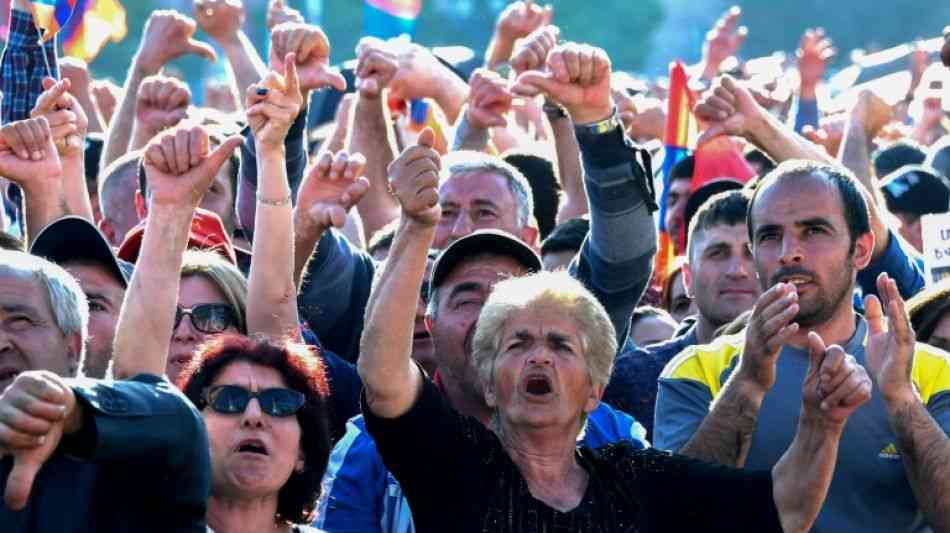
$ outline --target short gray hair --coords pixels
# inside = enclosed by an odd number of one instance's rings
[[[534,210],[532,191],[530,184],[523,174],[516,168],[502,159],[479,152],[469,151],[455,151],[448,154],[442,158],[443,170],[441,178],[442,183],[455,176],[477,172],[488,172],[500,175],[505,179],[511,192],[515,198],[517,209],[517,218],[518,224],[524,227],[530,223]]]
[[[30,275],[46,289],[48,299],[56,325],[66,337],[78,333],[81,339],[81,349],[78,368],[82,368],[85,354],[85,347],[88,335],[89,308],[87,299],[77,280],[60,266],[47,260],[24,252],[0,250],[0,271],[5,270],[19,274]]]
[[[529,309],[544,304],[554,305],[578,323],[581,347],[586,360],[590,378],[594,386],[606,386],[611,374],[618,346],[615,330],[605,309],[592,293],[565,271],[543,272],[498,282],[481,311],[473,338],[473,360],[482,382],[488,384],[493,378],[496,359],[499,353],[504,329],[512,314],[520,310]]]

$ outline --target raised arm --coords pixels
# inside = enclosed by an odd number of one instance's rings
[[[419,144],[406,149],[390,168],[391,184],[403,211],[388,259],[379,276],[370,296],[366,311],[366,323],[361,340],[361,351],[358,363],[358,371],[363,381],[367,404],[375,415],[385,418],[395,418],[407,412],[415,402],[423,386],[423,376],[419,367],[410,359],[416,309],[405,303],[417,300],[424,278],[428,251],[433,241],[436,225],[441,215],[438,199],[440,160],[438,153],[432,148],[434,137],[432,130],[426,129],[420,134]]]
[[[148,215],[140,254],[133,277],[130,281],[116,327],[113,362],[115,379],[123,379],[143,373],[164,375],[176,309],[182,261],[194,212],[219,169],[242,141],[240,137],[231,137],[214,150],[210,150],[208,133],[202,126],[165,131],[150,143],[145,152],[144,163],[150,190]]]
[[[512,2],[500,13],[495,26],[495,30],[487,49],[485,65],[490,69],[495,70],[501,65],[508,62],[511,57],[518,39],[526,37],[538,28],[550,23],[553,15],[553,7],[549,4],[543,7],[536,4],[531,0]]]
[[[5,123],[0,129],[0,174],[20,186],[25,194],[25,208],[26,234],[30,239],[48,224],[66,214],[63,188],[62,165],[53,141],[49,123],[45,117]]]
[[[249,124],[255,140],[259,180],[257,191],[257,211],[255,219],[255,234],[264,236],[253,241],[253,257],[249,275],[247,317],[248,333],[262,334],[276,338],[290,337],[299,340],[300,336],[296,300],[296,287],[293,276],[293,231],[291,198],[292,194],[287,177],[284,146],[285,138],[303,103],[294,55],[289,53],[285,60],[286,69],[285,76],[272,71],[259,83],[248,86],[245,104]]]
[[[509,89],[509,82],[496,73],[487,69],[479,68],[474,71],[469,80],[470,89],[467,104],[461,116],[452,145],[452,150],[462,150],[483,151],[487,148],[491,127],[506,127],[508,123],[506,116],[511,109],[513,97]]]
[[[139,87],[146,77],[159,73],[163,66],[172,60],[186,54],[197,54],[211,61],[216,60],[216,54],[210,45],[192,39],[196,26],[193,20],[174,11],[157,10],[152,12],[146,25],[139,48],[134,57],[116,110],[110,121],[108,132],[102,155],[101,164],[103,169],[122,155],[128,152],[135,114],[135,105]]]
[[[189,106],[192,100],[190,90],[186,84],[177,79],[160,75],[153,75],[144,79],[139,87],[135,100],[135,113],[131,136],[130,150],[137,150],[147,145],[151,139],[161,132],[176,126],[187,117]]]
[[[62,196],[58,204],[63,208],[63,213],[55,218],[66,215],[80,216],[93,223],[93,213],[85,178],[85,140],[88,128],[88,121],[82,107],[70,92],[71,80],[65,79],[58,82],[49,77],[42,81],[46,91],[40,96],[31,112],[31,118],[45,117],[49,123],[53,140],[60,158],[63,170],[61,186]],[[38,231],[48,223],[55,221],[56,218],[40,222],[33,230]]]
[[[105,126],[97,106],[92,96],[91,89],[91,81],[87,64],[83,61],[72,57],[64,57],[59,60],[62,79],[69,79],[70,83],[69,91],[83,111],[88,120],[88,133],[100,133],[105,131]]]
[[[915,335],[895,281],[883,274],[878,279],[878,297],[868,296],[865,300],[869,333],[867,348],[868,366],[884,402],[892,428],[897,437],[897,446],[914,495],[933,531],[950,531],[950,442],[945,421],[942,429],[922,401],[912,379],[912,371],[915,365]],[[920,373],[931,372],[930,378],[950,372],[950,365],[945,356],[940,359],[940,366]]]
[[[364,224],[367,237],[371,237],[374,233],[399,216],[399,204],[388,191],[387,167],[398,155],[387,102],[388,86],[399,68],[398,57],[377,39],[366,38],[361,40],[357,48],[358,60],[356,69],[357,83],[357,93],[351,120],[348,124],[349,134],[346,150],[366,155],[365,172],[371,186],[368,192],[357,207]]]
[[[578,257],[571,265],[571,272],[589,288],[606,308],[618,335],[618,344],[623,345],[627,334],[630,316],[651,277],[652,263],[656,248],[655,227],[651,212],[655,207],[647,168],[649,159],[625,137],[612,100],[610,87],[611,67],[609,57],[602,49],[568,42],[555,48],[548,54],[546,72],[530,71],[520,75],[512,91],[531,97],[541,92],[565,108],[572,119],[585,170],[584,184],[591,217],[591,229]]]
[[[193,6],[193,13],[198,26],[220,45],[226,56],[233,72],[237,95],[245,95],[249,86],[257,83],[265,76],[267,69],[253,44],[241,28],[246,18],[242,0],[196,0]]]

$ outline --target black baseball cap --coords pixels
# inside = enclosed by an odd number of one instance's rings
[[[489,253],[511,257],[533,272],[540,272],[543,268],[542,261],[536,252],[522,241],[503,231],[497,230],[479,230],[454,242],[439,254],[432,269],[429,286],[430,292],[441,285],[458,264],[469,258],[479,254]]]
[[[934,169],[921,165],[906,165],[886,176],[881,182],[880,188],[885,200],[888,210],[894,213],[910,213],[920,216],[927,214],[937,214],[947,212],[950,204],[950,189],[946,180]]]
[[[57,264],[78,260],[100,264],[108,270],[127,288],[134,269],[133,265],[118,258],[101,232],[87,220],[74,216],[67,216],[48,225],[33,240],[29,252],[36,256],[43,257]]]

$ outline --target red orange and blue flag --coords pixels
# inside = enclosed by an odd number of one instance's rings
[[[35,23],[42,31],[42,42],[46,42],[53,38],[63,28],[64,28],[76,10],[76,5],[79,0],[32,0],[31,5],[32,11]]]

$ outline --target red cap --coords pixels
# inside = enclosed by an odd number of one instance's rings
[[[213,212],[198,208],[192,220],[187,248],[193,248],[213,251],[218,253],[232,264],[237,265],[235,250],[219,216]],[[133,263],[137,261],[140,251],[145,230],[146,221],[142,220],[139,224],[128,232],[118,251],[118,256],[122,259]]]

